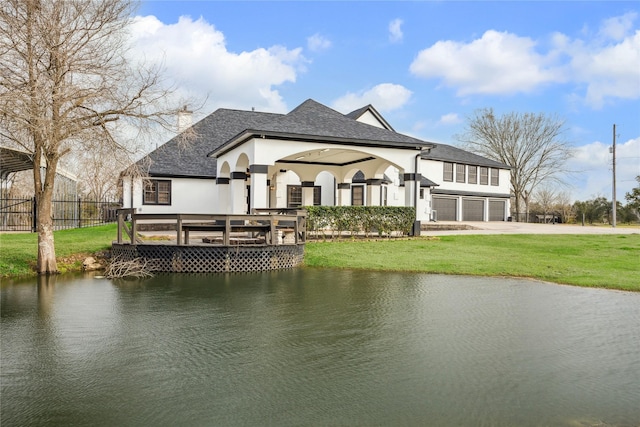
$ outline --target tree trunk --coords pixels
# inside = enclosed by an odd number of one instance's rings
[[[38,232],[38,257],[36,268],[38,274],[58,274],[58,265],[56,261],[56,251],[53,236],[53,190],[58,162],[58,160],[54,155],[48,159],[45,167],[41,169],[41,159],[34,160],[34,179],[36,183],[36,213],[38,220],[36,225]],[[44,183],[42,179],[42,171],[44,168]]]
[[[38,246],[37,269],[38,274],[57,274],[58,272],[54,245],[53,224],[51,216],[51,203],[48,204],[42,201],[37,203],[37,215],[42,219],[38,221]]]

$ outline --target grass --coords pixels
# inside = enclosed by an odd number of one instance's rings
[[[627,235],[458,235],[427,239],[423,238],[408,240],[320,242],[307,243],[305,251],[305,265],[313,267],[323,267],[399,271],[488,276],[524,277],[580,286],[640,291],[640,234]]]
[[[114,223],[108,225],[76,229],[62,230],[54,232],[54,237],[59,270],[63,272],[80,270],[82,262],[86,256],[110,248],[112,241],[116,239],[117,227]],[[17,233],[15,234],[0,234],[0,277],[16,277],[34,275],[37,255],[37,233]]]
[[[408,239],[386,240],[350,240],[331,242],[308,242],[305,249],[305,265],[312,267],[342,268],[490,276],[524,277],[580,286],[640,291],[640,234],[625,235],[463,235]],[[59,268],[62,272],[79,270],[84,257],[109,248],[116,235],[116,224],[54,232]],[[0,234],[0,277],[13,277],[33,275],[37,252],[37,235],[33,233]]]

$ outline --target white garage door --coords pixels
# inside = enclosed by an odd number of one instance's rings
[[[432,209],[437,211],[437,221],[456,221],[457,201],[456,199],[445,198],[439,197],[432,197]]]
[[[489,221],[505,221],[505,201],[489,201]]]
[[[483,221],[484,217],[484,201],[476,199],[463,199],[463,221]]]

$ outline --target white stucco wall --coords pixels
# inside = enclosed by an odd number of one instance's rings
[[[490,175],[489,175],[489,185],[480,184],[479,171],[478,176],[477,184],[468,184],[468,166],[466,172],[465,183],[459,183],[455,181],[456,178],[455,163],[454,168],[453,181],[444,181],[444,162],[431,160],[423,160],[422,172],[425,177],[438,184],[437,190],[448,190],[481,193],[493,193],[502,195],[510,193],[510,171],[506,169],[498,169],[499,173],[499,186],[491,185]]]
[[[142,179],[134,179],[132,186],[130,178],[125,177],[123,180],[123,204],[125,208],[133,207],[136,208],[138,213],[202,213],[206,214],[217,213],[223,213],[217,205],[218,195],[217,187],[214,179],[169,178],[156,178],[159,180],[167,180],[171,181],[171,205],[144,205],[142,194]]]

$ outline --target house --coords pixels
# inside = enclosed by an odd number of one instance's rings
[[[219,109],[156,149],[136,164],[147,174],[140,178],[126,172],[122,175],[124,207],[132,207],[143,213],[248,213],[255,208],[281,208],[314,205],[382,205],[416,207],[417,221],[505,221],[509,215],[510,171],[508,166],[449,145],[433,143],[397,133],[373,106],[369,105],[345,115],[312,100],[307,100],[287,114]]]

